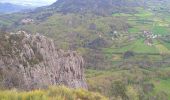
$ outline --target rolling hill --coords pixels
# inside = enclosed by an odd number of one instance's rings
[[[86,73],[86,77],[89,88],[89,90],[99,92],[107,96],[111,100],[116,100],[120,99],[125,100],[168,100],[170,96],[168,88],[164,90],[164,88],[168,87],[169,82],[170,48],[170,28],[169,30],[170,22],[170,2],[166,0],[99,0],[59,0],[52,5],[45,7],[41,7],[31,12],[10,14],[7,16],[0,15],[0,26],[6,25],[8,31],[13,31],[24,30],[31,33],[35,33],[37,32],[52,38],[55,40],[55,44],[58,48],[74,50],[80,53],[85,59],[87,68]],[[28,23],[22,23],[23,20],[32,20]]]

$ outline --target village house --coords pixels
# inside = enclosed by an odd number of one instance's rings
[[[144,37],[146,37],[145,41],[144,42],[146,45],[151,46],[153,45],[153,39],[159,38],[158,37],[158,35],[154,35],[153,33],[148,31],[144,31],[143,33]]]
[[[21,23],[25,25],[25,24],[29,24],[34,23],[34,20],[30,18],[25,18],[27,19],[23,19],[22,18]]]
[[[153,33],[148,31],[144,31],[143,33],[144,37],[148,38],[149,40],[149,38],[154,39],[158,37],[158,35],[154,35]]]

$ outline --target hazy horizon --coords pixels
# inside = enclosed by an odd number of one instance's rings
[[[58,0],[13,0],[9,1],[5,0],[1,0],[0,3],[8,3],[20,5],[24,5],[35,6],[42,6],[49,5],[55,2],[56,1]]]

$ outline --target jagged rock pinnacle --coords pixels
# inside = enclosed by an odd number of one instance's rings
[[[69,87],[76,88],[87,88],[84,78],[84,72],[83,68],[84,66],[84,62],[83,58],[76,53],[71,51],[65,52],[62,50],[56,50],[53,40],[39,34],[34,35],[28,34],[27,33],[23,31],[19,31],[19,32],[1,36],[0,43],[0,73],[3,77],[3,85],[4,85],[9,88],[29,89],[42,88],[46,87],[50,85],[65,85]]]

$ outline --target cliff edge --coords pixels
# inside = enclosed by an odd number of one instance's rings
[[[87,88],[87,86],[84,77],[84,62],[83,58],[76,53],[71,51],[65,52],[62,50],[57,50],[55,47],[53,40],[50,39],[44,36],[38,34],[34,35],[31,35],[23,31],[18,31],[20,32],[7,34],[0,35],[0,74],[1,82],[0,84],[7,88],[11,88],[28,89],[45,88],[49,86],[50,85],[65,85],[72,88]]]

